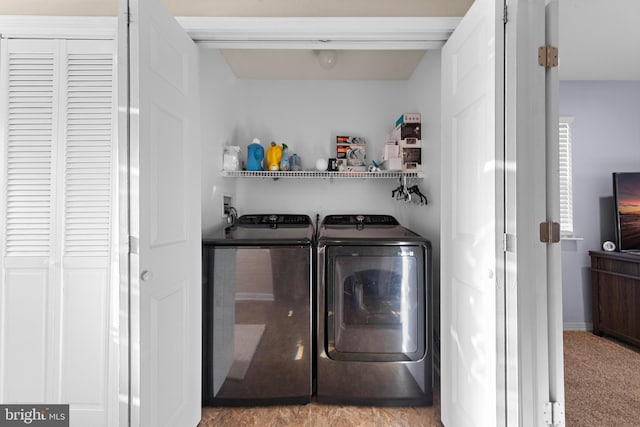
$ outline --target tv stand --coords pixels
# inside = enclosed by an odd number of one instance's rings
[[[616,252],[590,251],[591,263],[592,295],[593,325],[593,333],[601,336],[606,334],[636,346],[640,346],[640,253],[634,252]]]

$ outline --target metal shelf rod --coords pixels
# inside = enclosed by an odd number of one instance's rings
[[[221,171],[221,176],[226,177],[253,178],[321,178],[354,179],[381,179],[400,178],[404,177],[409,178],[423,178],[423,171],[389,171],[367,172],[348,172],[310,171]]]

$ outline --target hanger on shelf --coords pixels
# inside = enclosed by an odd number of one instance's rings
[[[414,194],[418,197],[413,200],[420,205],[426,205],[428,202],[426,197],[420,190],[417,184],[414,185],[408,189],[409,194]]]
[[[426,197],[420,190],[416,182],[409,186],[407,184],[407,179],[406,175],[401,176],[399,179],[399,184],[397,188],[392,191],[392,198],[400,201],[404,201],[408,203],[412,202],[419,205],[426,205],[428,202]]]

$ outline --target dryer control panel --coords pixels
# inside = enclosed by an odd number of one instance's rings
[[[283,214],[250,214],[248,215],[243,215],[238,219],[236,225],[244,227],[264,227],[268,228],[289,227],[306,227],[312,224],[309,216],[305,215]]]
[[[352,226],[356,227],[363,226],[395,226],[399,224],[393,216],[387,215],[327,215],[323,221],[323,225],[328,226]]]

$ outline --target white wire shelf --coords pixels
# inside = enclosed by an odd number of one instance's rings
[[[221,171],[221,175],[225,177],[267,178],[271,178],[275,179],[282,178],[327,178],[350,179],[381,179],[400,178],[404,177],[409,178],[423,178],[423,171],[389,171],[367,172],[343,172],[315,171]]]

